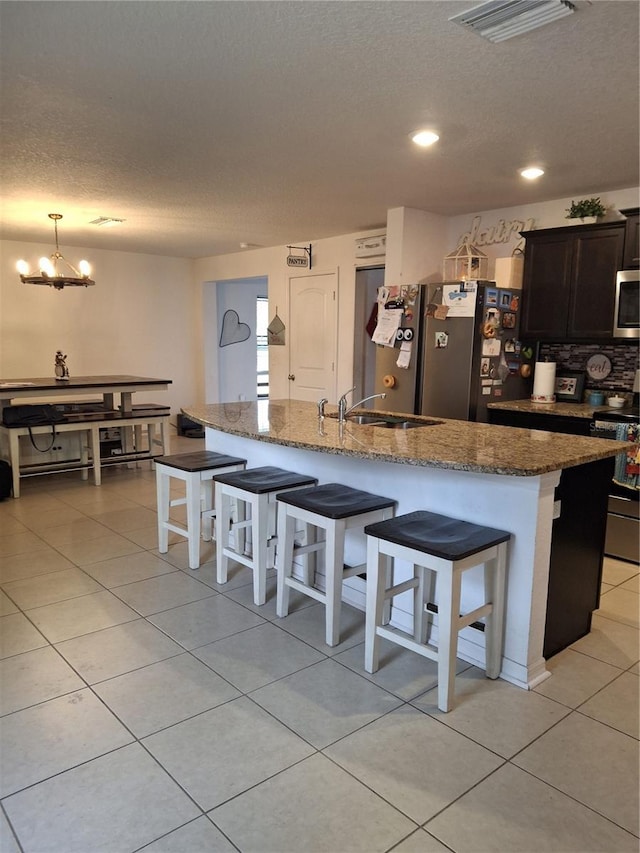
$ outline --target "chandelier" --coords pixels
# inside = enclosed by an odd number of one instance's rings
[[[48,215],[54,221],[56,249],[49,258],[45,257],[40,258],[37,271],[30,272],[27,262],[23,260],[18,261],[17,267],[22,283],[40,285],[47,285],[59,290],[67,286],[92,286],[96,282],[90,278],[91,269],[89,263],[85,260],[80,260],[78,269],[68,262],[59,251],[57,222],[64,217],[56,212]],[[70,274],[63,270],[63,265]]]

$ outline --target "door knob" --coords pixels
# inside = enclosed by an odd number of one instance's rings
[[[288,377],[289,380],[294,381],[295,381],[295,375],[293,374],[289,374]]]

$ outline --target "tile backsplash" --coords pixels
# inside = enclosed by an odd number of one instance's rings
[[[631,392],[636,371],[640,368],[640,351],[637,342],[618,344],[582,344],[560,343],[540,343],[539,360],[549,359],[556,362],[557,370],[584,371],[586,376],[585,390],[599,389],[605,391]],[[605,355],[611,361],[611,373],[605,378],[592,380],[586,373],[587,360],[595,354]]]

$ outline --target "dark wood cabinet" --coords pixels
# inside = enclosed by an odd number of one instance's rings
[[[636,269],[640,267],[640,208],[633,208],[619,211],[626,217],[623,269]]]
[[[607,503],[614,466],[614,458],[563,469],[555,495],[560,511],[553,524],[543,656],[548,658],[565,648],[590,631],[592,614],[599,604],[607,520]],[[513,411],[489,408],[489,423],[589,436],[590,419]]]
[[[612,338],[615,292],[615,274],[622,266],[625,235],[625,222],[621,221],[591,226],[585,225],[521,232],[526,239],[522,314],[520,336],[525,340],[587,340]]]

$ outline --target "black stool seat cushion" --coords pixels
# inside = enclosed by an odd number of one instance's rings
[[[224,468],[246,463],[245,459],[230,456],[209,451],[200,451],[196,452],[156,457],[153,462],[189,472],[204,471],[219,468]]]
[[[279,501],[317,514],[326,518],[339,519],[395,506],[395,500],[369,493],[336,483],[329,483],[312,488],[304,489],[278,496]]]
[[[216,482],[239,488],[254,494],[263,494],[283,489],[316,484],[317,481],[312,477],[272,466],[266,466],[239,472],[219,475],[214,478]]]
[[[472,555],[492,546],[511,539],[511,534],[505,531],[491,528],[425,511],[417,511],[388,520],[367,525],[364,529],[365,534],[445,559],[455,561]]]

